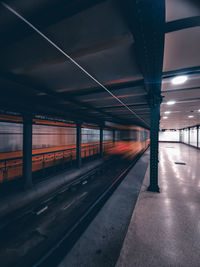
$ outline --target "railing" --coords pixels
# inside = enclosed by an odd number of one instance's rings
[[[104,141],[103,144],[103,151],[104,153],[109,149],[113,147],[114,145],[113,141]]]
[[[96,155],[98,155],[100,150],[100,148],[99,144],[95,144],[97,143],[89,145],[82,144],[81,152],[81,156],[83,159],[86,158]]]
[[[32,171],[34,172],[38,171],[43,170],[43,175],[46,176],[46,169],[52,167],[60,165],[61,168],[70,167],[76,159],[76,147],[68,149],[54,151],[50,152],[40,153],[32,155]],[[7,159],[0,160],[0,183],[8,181],[16,178],[22,176],[23,157],[15,157]],[[95,143],[90,145],[82,144],[81,155],[82,159],[92,157],[100,153],[100,145]],[[102,145],[104,146],[104,152],[110,145],[110,143],[106,143]]]

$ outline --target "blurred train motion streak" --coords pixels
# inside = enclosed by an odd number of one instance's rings
[[[39,170],[44,177],[47,169],[59,166],[64,169],[72,165],[76,158],[76,124],[71,124],[34,119],[33,121],[32,158],[32,171],[36,174]],[[10,121],[10,117],[8,122],[8,120],[0,122],[0,183],[5,182],[22,176],[22,168],[23,164],[22,153],[22,145],[23,125],[20,118]],[[115,142],[113,142],[113,129],[109,128],[103,130],[103,149],[104,157],[107,158],[117,154],[130,159],[134,158],[139,153],[146,149],[149,144],[149,132],[143,128],[137,127],[126,127],[120,126],[115,128]],[[82,125],[82,150],[81,155],[83,160],[97,157],[100,152],[100,131],[98,127]],[[5,117],[0,116],[1,119]]]
[[[149,131],[139,127],[130,127],[130,129],[121,129],[117,131],[118,135],[118,140],[120,141],[115,142],[114,146],[108,149],[106,153],[108,155],[112,155],[116,154],[121,155],[125,158],[132,159],[147,148],[149,144]]]

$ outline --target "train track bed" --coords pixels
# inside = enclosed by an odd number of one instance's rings
[[[35,264],[39,266],[53,264],[52,261],[61,259],[66,250],[69,250],[80,234],[88,224],[90,220],[95,214],[114,189],[117,184],[130,168],[136,160],[133,162],[116,156],[112,161],[107,161],[102,168],[95,171],[88,176],[80,177],[68,186],[59,190],[46,199],[38,206],[34,207],[30,210],[20,216],[10,219],[8,223],[4,223],[1,228],[0,261],[3,266],[31,266]]]

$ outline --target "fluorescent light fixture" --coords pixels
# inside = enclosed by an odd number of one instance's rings
[[[166,114],[170,114],[172,112],[168,111],[163,112]]]
[[[176,77],[172,79],[172,84],[176,85],[185,83],[187,81],[188,77],[184,75],[180,75],[182,76],[176,76]]]
[[[193,115],[189,115],[188,118],[193,118],[194,116]]]
[[[164,115],[163,119],[167,119],[169,117],[165,116]]]
[[[168,101],[167,104],[168,105],[172,105],[176,103],[175,101],[171,100],[172,101]]]

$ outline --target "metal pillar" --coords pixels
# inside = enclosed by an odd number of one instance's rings
[[[100,157],[103,157],[103,129],[101,126],[100,131]]]
[[[24,185],[25,189],[30,189],[32,186],[32,116],[30,115],[24,115],[23,118],[23,171]]]
[[[188,127],[188,144],[190,144],[190,127]]]
[[[199,126],[197,126],[197,147],[199,147]]]
[[[159,130],[160,110],[160,103],[158,100],[158,103],[151,105],[151,117],[150,136],[150,184],[148,188],[148,191],[157,192],[159,192],[158,179],[158,153],[159,145],[158,141],[159,135]]]
[[[76,129],[76,157],[77,167],[80,168],[82,163],[81,154],[81,138],[82,140],[81,136],[82,138],[81,129],[81,125],[79,124],[77,124]]]

